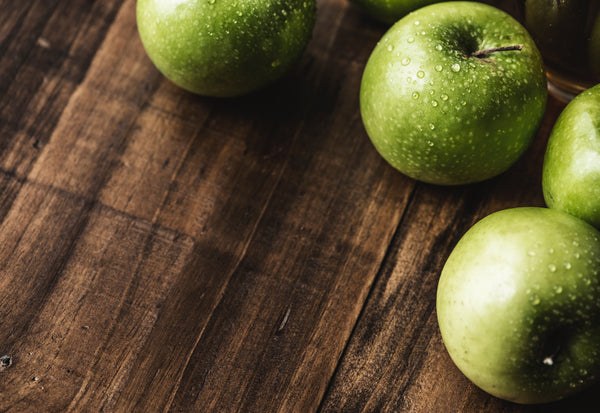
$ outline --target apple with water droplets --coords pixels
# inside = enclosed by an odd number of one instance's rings
[[[555,124],[549,138],[544,160],[542,185],[545,200],[548,207],[562,210],[585,220],[600,229],[600,84],[581,93],[570,102],[560,115]]]
[[[454,363],[475,384],[487,392],[500,398],[526,404],[550,402],[564,398],[591,385],[600,375],[600,232],[584,221],[561,211],[544,208],[529,207],[504,210],[491,214],[474,225],[460,240],[450,255],[441,273],[437,293],[437,316],[443,341]]]
[[[364,126],[377,151],[393,166],[408,176],[425,182],[447,185],[465,184],[484,180],[504,172],[520,157],[533,140],[544,114],[547,95],[546,80],[542,58],[531,37],[519,23],[506,13],[488,5],[471,2],[447,2],[429,5],[407,15],[390,28],[374,49],[365,67],[360,90],[360,106]]]
[[[315,20],[316,6],[315,0],[257,0],[253,1],[225,0],[138,0],[136,12],[139,34],[147,54],[159,70],[168,78],[182,88],[201,95],[220,97],[236,96],[252,92],[274,82],[286,73],[300,57],[311,37]]]

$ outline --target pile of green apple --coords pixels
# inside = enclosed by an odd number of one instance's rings
[[[492,395],[518,403],[544,403],[559,400],[590,386],[600,378],[600,94],[600,84],[576,96],[559,116],[550,136],[544,160],[542,186],[547,208],[515,208],[494,213],[478,222],[464,235],[450,255],[441,273],[437,294],[437,316],[444,343],[452,359],[462,372],[475,384]]]
[[[600,85],[581,94],[570,103],[558,119],[549,140],[543,168],[543,192],[548,208],[516,208],[494,213],[474,225],[457,244],[442,270],[437,293],[437,313],[442,338],[452,359],[464,374],[482,389],[498,397],[521,403],[541,403],[563,398],[590,385],[600,377],[600,231],[600,155]],[[509,15],[488,5],[470,2],[439,3],[434,0],[353,0],[373,16],[390,23],[410,12],[390,28],[374,49],[364,70],[360,92],[360,110],[365,128],[376,149],[393,167],[416,179],[434,184],[457,185],[490,179],[508,169],[531,144],[544,115],[547,93],[543,62],[535,43],[524,28]],[[137,0],[137,21],[141,40],[152,61],[165,76],[184,89],[207,96],[228,97],[249,93],[272,83],[293,67],[311,37],[316,11],[315,0]]]
[[[578,96],[560,116],[551,134],[544,163],[543,188],[548,208],[516,208],[497,212],[480,221],[464,235],[448,258],[441,275],[437,295],[437,314],[442,338],[452,360],[471,381],[494,396],[520,403],[542,403],[561,399],[586,387],[600,378],[600,233],[593,225],[600,228],[600,85]],[[393,166],[410,177],[433,184],[456,185],[486,180],[503,172],[519,158],[532,141],[544,116],[547,90],[543,62],[534,41],[517,21],[493,7],[476,3],[454,2],[429,5],[414,11],[393,25],[375,47],[365,68],[360,91],[361,115],[368,134],[378,152]]]
[[[459,369],[479,387],[497,397],[521,403],[540,403],[558,400],[586,388],[600,378],[600,231],[600,147],[600,84],[575,97],[560,115],[550,135],[543,165],[543,190],[546,202],[550,208],[516,208],[497,212],[478,222],[464,235],[450,255],[440,277],[437,295],[437,312],[440,330],[448,352]]]

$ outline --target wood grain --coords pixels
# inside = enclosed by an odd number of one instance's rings
[[[452,247],[469,226],[492,211],[519,205],[543,205],[539,182],[545,141],[562,105],[551,99],[545,121],[532,148],[510,171],[482,184],[451,188],[419,184],[393,170],[377,154],[365,134],[357,105],[362,70],[372,49],[387,28],[368,19],[345,0],[318,0],[318,20],[311,42],[298,66],[277,84],[252,95],[235,99],[208,99],[183,92],[160,75],[144,53],[135,24],[135,0],[0,0],[0,315],[0,412],[130,412],[179,411],[183,412],[434,411],[539,411],[492,399],[470,384],[455,368],[443,348],[435,318],[435,291],[439,272]],[[584,410],[595,397],[593,389],[569,401],[547,407],[555,411]]]

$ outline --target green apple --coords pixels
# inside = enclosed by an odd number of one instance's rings
[[[600,229],[600,84],[596,86],[583,92],[570,102],[560,115],[554,126],[549,139],[544,159],[542,184],[544,197],[548,207],[562,210],[585,220]]]
[[[361,83],[360,104],[363,123],[376,149],[394,167],[415,179],[438,184],[462,184],[485,180],[501,173],[511,166],[531,143],[544,114],[547,94],[546,79],[542,59],[533,41],[525,29],[505,12],[484,4],[468,2],[449,2],[430,5],[411,13],[392,26],[375,47],[367,63]]]
[[[361,7],[370,15],[375,18],[384,22],[393,23],[410,12],[427,5],[442,1],[444,0],[351,0]]]
[[[461,371],[475,384],[492,395],[518,403],[543,403],[561,399],[592,384],[600,375],[600,233],[586,222],[560,211],[543,208],[515,208],[494,213],[475,224],[458,243],[450,255],[442,271],[437,292],[437,315],[442,338],[450,356]]]
[[[139,33],[146,52],[157,67],[165,76],[182,88],[201,95],[227,97],[249,93],[275,81],[288,71],[301,55],[311,36],[314,24],[316,7],[315,0],[256,0],[248,2],[237,0],[138,0],[136,13]]]

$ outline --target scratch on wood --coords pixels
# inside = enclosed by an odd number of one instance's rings
[[[286,312],[281,323],[280,324],[277,331],[278,332],[282,331],[286,324],[287,324],[291,310],[291,306],[289,307],[288,307]]]
[[[151,381],[151,383],[153,383],[161,371],[161,370],[162,369],[158,368],[155,373]]]
[[[42,37],[39,37],[37,41],[37,44],[41,47],[45,49],[49,49],[51,47],[51,43],[46,39]]]
[[[8,368],[12,365],[12,357],[9,355],[5,355],[0,357],[0,371],[2,371]]]

